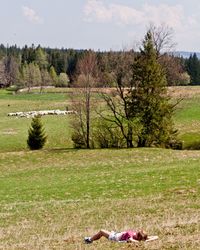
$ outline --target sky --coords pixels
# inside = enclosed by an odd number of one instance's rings
[[[177,44],[175,49],[179,51],[200,51],[200,0],[194,0],[117,0],[31,0],[0,0],[0,29],[1,33],[0,38],[0,43],[7,45],[16,45],[21,47],[25,45],[40,45],[45,47],[58,48],[91,49],[104,51],[105,50],[118,50],[130,48],[136,48],[143,38],[150,24],[151,23],[157,26],[164,25],[173,29],[173,41]]]

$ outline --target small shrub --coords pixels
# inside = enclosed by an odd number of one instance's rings
[[[84,138],[83,135],[80,134],[75,131],[74,131],[71,138],[74,144],[74,148],[80,149],[82,148],[86,148],[86,143]]]
[[[179,140],[174,140],[169,143],[169,147],[172,149],[178,150],[182,150],[183,148],[183,142]]]
[[[57,87],[68,87],[69,83],[69,79],[66,73],[60,73],[60,75],[59,75],[55,85]]]
[[[114,127],[109,124],[109,123],[104,121],[98,124],[95,131],[93,135],[94,139],[94,142],[97,147],[104,148],[122,148],[126,146],[125,141],[121,134],[121,133],[118,127]]]
[[[73,142],[74,146],[74,148],[79,149],[86,149],[87,147],[86,139],[85,139],[83,134],[79,133],[78,131],[74,131],[72,134],[71,138]],[[90,137],[90,148],[94,148],[94,143],[92,139]]]
[[[44,144],[45,145],[47,139],[47,135],[46,137],[43,126],[41,122],[41,117],[39,116],[35,116],[37,117],[32,118],[31,127],[29,128],[28,135],[27,144],[29,148],[29,149],[33,150],[37,150],[43,148]]]

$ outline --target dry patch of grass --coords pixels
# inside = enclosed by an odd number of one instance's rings
[[[114,150],[63,150],[59,148],[69,145],[66,141],[68,136],[64,129],[67,121],[57,124],[55,120],[43,120],[52,127],[45,126],[52,136],[54,131],[62,131],[56,133],[46,149],[36,152],[22,151],[23,147],[17,144],[18,140],[26,139],[26,134],[21,137],[21,133],[26,132],[29,125],[27,121],[18,119],[8,119],[7,113],[16,110],[42,109],[48,107],[65,108],[67,95],[27,95],[11,96],[1,100],[2,110],[0,115],[2,119],[0,137],[1,135],[1,144],[5,147],[9,137],[15,138],[6,149],[1,148],[0,157],[0,250],[7,250],[54,250],[66,249],[73,250],[90,249],[94,250],[165,249],[198,249],[200,245],[199,239],[200,231],[200,178],[199,174],[200,158],[200,151],[177,151],[154,149]],[[148,231],[152,235],[159,235],[159,240],[149,243],[139,243],[138,245],[113,243],[103,239],[90,245],[83,244],[83,238],[96,232],[101,228],[112,230],[123,230],[129,228],[142,228]],[[186,98],[180,108],[180,115],[177,119],[177,125],[182,134],[190,132],[199,132],[199,119],[197,119],[200,88],[196,87],[177,87],[172,96],[176,98],[181,96]],[[19,137],[15,137],[15,131],[19,132]],[[63,142],[55,140],[62,137]]]
[[[143,228],[149,232],[150,235],[159,235],[159,241],[148,243],[138,243],[137,249],[198,249],[200,228],[199,226],[200,218],[198,207],[200,203],[200,199],[196,196],[194,200],[189,195],[186,197],[173,191],[172,194],[160,195],[156,197],[117,199],[103,199],[72,201],[33,202],[21,204],[16,203],[5,205],[4,209],[8,211],[11,206],[14,213],[21,212],[17,209],[24,209],[23,215],[14,223],[0,230],[0,249],[34,249],[91,249],[96,250],[107,249],[136,249],[135,245],[127,244],[113,243],[103,239],[90,245],[83,245],[83,237],[90,235],[102,228],[110,230],[123,230],[129,228]]]
[[[200,90],[199,86],[174,86],[172,87],[168,87],[168,92],[170,95],[171,96],[176,98],[178,97],[187,98],[191,98],[195,97],[200,96]]]

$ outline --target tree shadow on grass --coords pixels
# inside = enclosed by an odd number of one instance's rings
[[[197,141],[190,143],[186,145],[185,145],[183,149],[188,150],[200,150],[200,141]]]

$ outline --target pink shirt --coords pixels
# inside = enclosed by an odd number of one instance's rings
[[[137,233],[136,231],[129,230],[125,232],[124,232],[121,237],[120,240],[121,241],[126,241],[130,238],[133,238],[134,240],[138,240]]]

